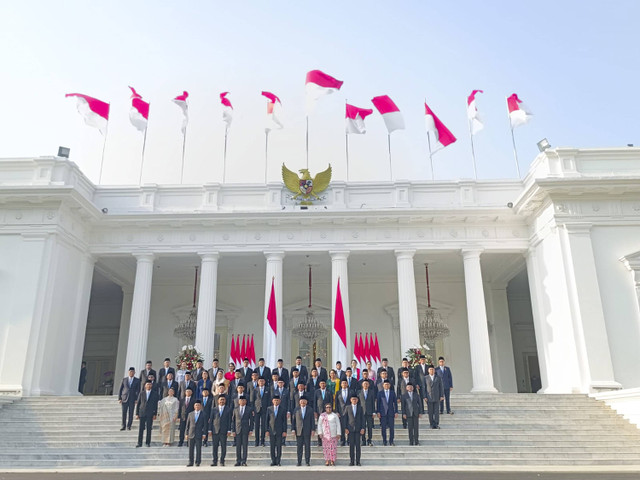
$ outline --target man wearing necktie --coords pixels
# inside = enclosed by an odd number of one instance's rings
[[[194,400],[194,411],[189,414],[187,421],[185,436],[184,440],[188,442],[189,460],[187,467],[190,467],[194,465],[194,449],[195,451],[195,465],[200,467],[201,459],[202,444],[208,433],[208,420],[202,410],[201,400]]]
[[[247,466],[247,458],[249,437],[253,431],[253,411],[250,405],[247,405],[247,397],[244,395],[238,395],[238,406],[233,410],[232,427],[232,435],[236,440],[236,462],[235,466]]]
[[[297,466],[301,466],[303,451],[304,450],[305,461],[307,466],[310,466],[310,459],[311,453],[310,449],[311,443],[311,438],[315,433],[315,428],[314,413],[311,407],[307,405],[308,401],[306,396],[302,396],[299,401],[299,405],[295,410],[291,417],[291,429],[296,438],[297,450]]]
[[[340,446],[345,446],[346,437],[345,433],[346,425],[346,419],[344,415],[346,407],[350,404],[350,399],[352,392],[348,388],[346,378],[341,383],[341,390],[337,392],[336,396],[335,405],[335,409],[336,413],[340,416],[341,420],[341,435]]]
[[[147,447],[150,447],[153,421],[156,419],[159,399],[157,393],[153,388],[153,382],[148,380],[145,385],[145,389],[140,392],[136,408],[136,419],[140,420],[138,439],[137,447],[141,447],[145,428],[146,430],[146,442]]]
[[[213,449],[212,453],[213,459],[211,466],[217,466],[218,462],[218,450],[220,447],[220,465],[224,467],[225,463],[227,441],[227,437],[231,434],[232,406],[226,406],[226,397],[223,395],[218,398],[218,406],[212,409],[209,425],[209,429],[212,435],[212,445]]]
[[[271,397],[270,390],[266,386],[265,378],[259,378],[258,382],[258,386],[253,392],[252,403],[254,410],[255,447],[260,445],[264,446],[266,429],[267,409],[271,403]]]
[[[179,437],[179,447],[183,446],[183,442],[185,434],[186,428],[186,424],[189,414],[194,411],[195,396],[193,394],[194,390],[188,387],[185,390],[185,394],[184,398],[180,400],[180,414]]]
[[[389,429],[389,443],[392,447],[394,444],[394,427],[395,419],[397,416],[397,398],[394,391],[391,388],[391,382],[386,378],[383,383],[383,390],[377,393],[377,410],[381,425],[381,430],[383,441],[383,445],[387,446],[387,429]]]
[[[213,398],[209,390],[205,388],[202,392],[202,396],[201,400],[202,404],[202,410],[208,423],[211,413],[211,411],[214,405]],[[208,435],[203,442],[203,446],[206,447],[208,446]]]
[[[345,432],[348,436],[350,455],[350,466],[356,465],[360,467],[361,447],[361,436],[365,433],[364,426],[364,415],[362,407],[358,402],[358,396],[354,394],[350,399],[350,404],[345,407],[343,416],[345,419]]]
[[[130,430],[132,424],[135,406],[137,402],[140,391],[140,380],[135,377],[135,368],[130,366],[127,377],[123,378],[119,391],[118,400],[122,407],[122,424],[121,431],[126,428]]]
[[[440,377],[435,374],[435,369],[433,365],[429,365],[428,369],[429,375],[426,377],[427,401],[429,420],[432,429],[439,429],[439,402],[444,400],[444,392],[442,380]]]
[[[367,444],[372,447],[372,433],[374,421],[374,416],[376,412],[375,401],[376,403],[376,393],[371,386],[372,382],[365,381],[361,383],[361,389],[358,395],[359,403],[363,409],[364,421],[364,427],[366,430]],[[365,434],[362,437],[362,444],[365,445]]]
[[[444,357],[440,356],[438,362],[439,366],[436,370],[436,374],[441,378],[443,386],[444,396],[444,400],[440,402],[440,406],[439,411],[442,415],[444,409],[446,403],[446,414],[453,414],[450,404],[450,393],[453,389],[453,384],[452,375],[450,367],[446,366]]]
[[[282,451],[282,446],[286,439],[287,421],[287,417],[285,409],[281,407],[279,395],[272,398],[272,406],[268,407],[266,424],[267,428],[267,434],[270,440],[270,446],[271,466],[280,466]]]
[[[403,418],[407,421],[410,445],[419,445],[419,421],[422,403],[422,402],[418,393],[414,391],[413,383],[409,382],[406,387],[406,391],[403,395],[401,401]]]

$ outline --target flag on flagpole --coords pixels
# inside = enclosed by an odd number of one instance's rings
[[[433,112],[425,101],[425,123],[427,131],[433,133],[437,142],[443,147],[445,147],[456,141],[457,139]]]
[[[507,97],[507,104],[511,127],[512,129],[525,124],[529,122],[533,114],[531,112],[525,104],[518,98],[517,94],[513,93],[511,96]]]
[[[470,123],[471,134],[474,135],[475,134],[484,128],[484,123],[478,112],[476,104],[476,93],[483,93],[483,90],[473,90],[469,96],[467,100],[467,116]]]
[[[283,124],[280,119],[280,116],[282,107],[280,99],[272,93],[264,91],[260,93],[269,100],[267,104],[267,117],[266,121],[265,130],[267,133],[273,129],[283,129]]]
[[[272,282],[265,327],[263,349],[264,353],[265,363],[272,366],[276,364],[277,332],[277,310],[275,292],[275,279],[272,277]]]
[[[377,333],[375,334],[374,351],[374,355],[375,359],[372,363],[377,372],[377,368],[381,367],[381,356],[380,349],[378,341]]]
[[[110,104],[89,96],[77,93],[70,93],[65,95],[65,97],[76,97],[77,101],[77,107],[78,111],[83,118],[85,124],[96,128],[100,131],[102,135],[106,135],[109,116]]]
[[[256,367],[256,356],[255,351],[254,336],[252,333],[251,337],[250,344],[249,356],[248,354],[249,360],[249,366],[253,369],[257,368]]]
[[[174,98],[172,101],[181,108],[184,117],[181,129],[183,136],[186,132],[186,128],[188,123],[188,106],[187,99],[189,95],[187,91],[182,91],[184,93]]]
[[[235,349],[235,337],[232,333],[232,338],[230,347],[229,362],[230,363],[234,363],[236,362]]]
[[[360,358],[363,365],[366,365],[365,351],[365,347],[362,335],[360,331],[359,338],[359,348]]]
[[[364,354],[365,362],[367,361],[371,361],[371,351],[369,338],[369,334],[367,333],[366,332],[365,337]]]
[[[360,364],[359,351],[358,336],[356,332],[354,339],[353,350],[353,360],[355,360],[357,364],[358,376],[355,377],[358,378],[359,376],[359,370],[360,370],[359,366]],[[353,372],[355,376],[355,374],[357,372]]]
[[[340,283],[340,278],[338,278],[335,305],[335,314],[333,326],[334,338],[338,342],[334,342],[336,346],[336,351],[333,352],[333,356],[334,362],[340,361],[344,363],[347,361],[347,340],[346,323],[344,313]]]
[[[240,360],[243,361],[246,357],[247,359],[246,345],[245,341],[246,337],[246,335],[243,335],[243,336],[240,353]]]
[[[405,128],[404,119],[399,109],[389,96],[383,95],[384,96],[373,97],[372,102],[382,116],[388,131],[388,133],[392,133],[393,131]]]
[[[222,116],[223,120],[226,124],[226,128],[228,129],[232,123],[233,115],[233,108],[231,102],[226,96],[231,92],[224,92],[220,94],[220,98],[222,106]]]
[[[345,115],[346,123],[346,134],[362,134],[366,133],[366,127],[365,129],[364,119],[369,115],[373,113],[373,109],[365,109],[346,104],[346,111]]]
[[[137,130],[142,132],[146,130],[148,122],[149,110],[149,103],[142,100],[142,96],[138,94],[133,87],[129,86],[132,92],[131,99],[131,108],[129,113],[129,117],[132,124]]]
[[[307,115],[312,112],[318,99],[322,96],[332,93],[339,90],[343,84],[343,81],[338,80],[319,70],[312,70],[307,73],[305,85],[306,95],[306,109]]]

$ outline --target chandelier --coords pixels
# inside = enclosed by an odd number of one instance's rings
[[[428,264],[425,264],[427,297],[428,304],[424,318],[419,321],[419,331],[422,342],[433,345],[436,340],[449,336],[450,332],[449,328],[442,318],[442,316],[435,308],[431,306],[430,299],[430,290],[429,281]]]
[[[187,318],[185,319],[181,319],[179,323],[174,330],[174,336],[185,339],[188,343],[193,344],[195,340],[197,321],[196,293],[198,278],[198,268],[196,265],[195,270],[195,276],[192,307]]]
[[[309,265],[309,302],[307,311],[305,317],[292,331],[293,335],[299,338],[312,342],[321,337],[326,336],[327,330],[325,326],[315,318],[312,308],[312,282],[311,265]]]

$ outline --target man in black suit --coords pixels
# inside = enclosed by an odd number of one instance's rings
[[[253,430],[253,411],[251,406],[247,405],[247,397],[241,394],[238,398],[238,405],[234,410],[232,420],[232,435],[236,440],[236,461],[235,466],[247,466],[247,458],[249,437]]]
[[[147,381],[145,385],[145,389],[140,392],[136,408],[136,419],[140,420],[138,439],[137,447],[141,447],[145,428],[146,430],[146,442],[147,447],[150,447],[153,421],[156,420],[158,403],[159,399],[157,393],[152,389],[153,385],[151,381]]]
[[[378,393],[376,402],[378,415],[381,425],[381,430],[383,441],[383,445],[387,446],[387,427],[389,430],[389,443],[392,447],[394,444],[394,427],[395,419],[397,416],[397,399],[395,393],[391,387],[391,382],[387,378],[383,383],[383,390]]]
[[[209,389],[203,387],[202,394],[202,398],[200,399],[202,406],[202,411],[205,415],[208,423],[211,413],[211,411],[214,405],[214,401]],[[203,446],[206,447],[208,446],[208,435],[203,441]]]
[[[203,364],[202,360],[197,360],[196,364],[196,368],[192,370],[192,375],[195,381],[197,382],[202,379],[202,374],[205,369],[203,368]]]
[[[227,443],[227,438],[231,433],[231,423],[233,410],[231,406],[226,406],[226,396],[220,396],[218,399],[218,406],[213,408],[210,416],[209,429],[212,435],[213,459],[211,466],[217,466],[218,460],[218,448],[220,448],[220,465],[224,466],[225,462]]]
[[[322,366],[322,362],[321,358],[316,358],[315,363],[315,367],[318,372],[318,381],[322,380],[323,378],[326,382],[328,379],[328,374],[326,368]],[[322,410],[321,412],[325,411],[324,410],[324,406]]]
[[[255,446],[264,445],[266,429],[267,410],[271,403],[271,398],[270,389],[265,386],[265,379],[259,377],[258,386],[253,392],[251,403],[253,405],[254,413]]]
[[[278,359],[277,364],[277,366],[272,370],[272,374],[273,372],[277,372],[279,376],[280,379],[281,377],[284,381],[285,386],[288,386],[290,381],[289,371],[283,365],[283,359]]]
[[[403,396],[407,389],[407,386],[410,382],[411,384],[410,371],[408,368],[400,368],[399,370],[401,377],[398,382],[396,395],[398,399],[402,399]],[[402,420],[403,428],[407,429],[407,421],[403,414]]]
[[[360,460],[361,454],[361,437],[364,433],[364,415],[362,407],[358,403],[358,396],[354,394],[350,399],[350,405],[346,406],[343,414],[345,426],[345,432],[347,435],[349,440],[350,458],[350,466],[356,465],[361,466]]]
[[[315,433],[315,425],[313,409],[307,405],[307,398],[304,396],[299,399],[299,405],[295,410],[291,417],[291,429],[296,438],[297,448],[297,466],[301,466],[303,450],[304,450],[306,466],[310,466],[310,460],[311,452],[310,450],[311,438]]]
[[[422,407],[423,403],[418,392],[414,392],[413,383],[409,382],[406,387],[406,392],[401,396],[402,413],[403,419],[407,422],[409,433],[409,437],[410,445],[419,445],[419,419],[421,415]]]
[[[306,382],[303,382],[301,379],[299,370],[294,369],[291,373],[291,379],[288,386],[291,395],[293,395],[298,389],[298,384],[302,384],[305,385],[305,390],[306,388]]]
[[[302,356],[297,356],[294,364],[290,369],[292,376],[295,369],[299,372],[300,381],[306,384],[309,378],[308,370],[306,366],[302,364]]]
[[[135,368],[130,366],[127,378],[123,378],[119,391],[118,400],[122,407],[122,426],[120,430],[131,429],[134,411],[140,392],[140,380],[135,377]]]
[[[362,377],[360,381],[359,379],[357,391],[360,392],[363,388],[363,384],[368,382],[370,391],[375,393],[376,394],[377,394],[377,390],[374,381],[369,378],[369,373],[368,369],[364,368],[361,372]]]
[[[378,379],[380,376],[380,374],[383,369],[387,371],[387,378],[390,382],[392,391],[395,387],[395,373],[393,369],[393,368],[388,365],[388,360],[386,357],[381,360],[382,365],[378,368],[377,375]]]
[[[166,379],[168,373],[172,373],[174,379],[176,373],[174,368],[170,366],[170,361],[169,357],[164,359],[163,367],[159,370],[158,374],[157,381],[160,385],[163,385],[163,383]]]
[[[414,380],[416,384],[414,390],[418,389],[417,390],[420,396],[422,405],[421,409],[421,413],[424,413],[424,403],[427,397],[426,392],[426,382],[425,380],[428,375],[428,366],[426,363],[426,358],[424,355],[420,355],[419,364],[415,367],[414,372]]]
[[[249,360],[246,356],[243,360],[243,365],[238,369],[241,373],[246,383],[248,383],[254,370],[253,369],[249,367]]]
[[[358,393],[359,403],[363,409],[364,421],[364,427],[366,430],[366,444],[372,447],[372,433],[374,421],[374,417],[376,412],[376,401],[377,391],[371,388],[372,382],[363,381],[360,392]],[[365,434],[362,437],[362,445],[365,445]]]
[[[269,384],[271,377],[271,371],[269,367],[265,366],[265,362],[264,358],[260,357],[258,362],[258,366],[253,370],[258,372],[259,376],[265,378],[266,381],[267,379],[267,384]]]
[[[179,442],[178,447],[183,446],[183,441],[185,433],[187,419],[189,414],[194,411],[194,405],[196,398],[194,394],[194,390],[190,388],[186,388],[185,392],[185,396],[180,401],[180,409]]]
[[[446,366],[444,357],[440,356],[438,362],[438,366],[436,369],[436,373],[442,380],[445,400],[440,402],[440,414],[443,414],[444,410],[445,402],[446,404],[446,410],[447,414],[453,414],[450,404],[450,393],[453,389],[453,384],[452,375],[450,367]]]
[[[202,444],[208,433],[208,419],[202,410],[200,400],[194,400],[194,411],[188,415],[184,440],[188,442],[189,460],[187,467],[190,467],[194,465],[194,449],[195,451],[195,465],[200,466],[201,460]]]
[[[161,398],[168,396],[168,391],[172,388],[174,392],[179,392],[179,387],[177,383],[174,379],[174,373],[170,371],[166,375],[166,377],[161,386],[162,388],[162,393]]]
[[[340,446],[345,446],[346,437],[345,432],[346,426],[345,422],[346,420],[344,416],[345,407],[349,405],[351,397],[354,392],[349,389],[347,385],[347,379],[341,381],[341,389],[336,393],[335,400],[335,412],[340,416],[341,422],[341,433]]]
[[[156,375],[156,371],[152,368],[152,363],[149,359],[145,364],[145,369],[141,371],[139,379],[140,379],[141,385],[145,385],[151,374],[155,379]]]
[[[270,446],[271,466],[280,466],[282,451],[282,446],[286,439],[287,423],[287,412],[280,404],[280,399],[277,395],[272,398],[272,406],[268,406],[266,421],[267,431],[270,441]]]
[[[357,379],[353,376],[353,371],[351,367],[347,367],[345,371],[345,376],[340,380],[346,380],[348,385],[348,387],[351,391],[355,393],[358,389],[358,383]]]
[[[326,382],[326,380],[319,381],[319,388],[316,389],[314,395],[313,409],[315,410],[315,415],[316,419],[323,411],[324,406],[327,403],[333,403],[333,394],[326,387]],[[339,415],[341,415],[341,412],[335,412]]]
[[[429,365],[428,370],[429,374],[426,378],[427,403],[429,419],[430,424],[432,429],[439,429],[439,405],[440,401],[444,400],[444,390],[442,380],[440,377],[435,374],[435,369],[433,365]]]
[[[341,382],[346,376],[345,370],[343,370],[342,367],[341,361],[337,361],[335,365],[336,378],[337,377]]]
[[[318,371],[314,366],[311,370],[311,375],[308,381],[307,382],[307,386],[306,390],[310,396],[314,395],[316,390],[319,388],[319,384]]]

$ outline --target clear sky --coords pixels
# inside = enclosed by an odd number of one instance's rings
[[[64,93],[80,92],[112,103],[102,184],[138,184],[143,136],[129,122],[129,84],[151,103],[143,183],[179,183],[182,145],[180,109],[170,101],[184,90],[190,91],[190,122],[187,131],[184,184],[222,182],[223,123],[218,94],[228,90],[236,113],[229,135],[226,182],[264,182],[264,125],[266,102],[260,90],[268,90],[282,98],[285,128],[270,135],[268,181],[279,181],[282,162],[294,171],[305,166],[304,78],[307,71],[318,68],[345,82],[340,92],[321,98],[310,120],[310,169],[313,174],[332,163],[335,179],[346,180],[344,120],[344,101],[372,109],[370,98],[387,93],[403,113],[407,129],[392,134],[393,179],[430,180],[423,103],[424,99],[459,140],[434,156],[436,181],[473,177],[466,113],[466,97],[472,89],[484,89],[477,102],[486,128],[475,136],[478,179],[516,178],[505,97],[516,92],[536,115],[530,123],[515,130],[523,176],[537,152],[536,142],[545,136],[553,146],[600,147],[640,144],[640,99],[636,93],[640,79],[640,1],[636,0],[438,1],[187,1],[19,1],[4,4],[0,16],[0,51],[3,92],[0,102],[0,157],[25,157],[55,154],[60,144],[71,148],[71,157],[92,180],[97,182],[103,138],[97,130],[84,125],[72,99],[64,99]],[[386,128],[376,112],[367,119],[367,134],[350,136],[350,180],[389,180]]]

